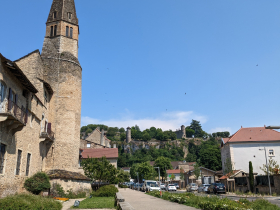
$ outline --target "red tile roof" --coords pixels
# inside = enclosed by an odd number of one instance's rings
[[[280,141],[280,132],[270,129],[265,129],[265,127],[260,127],[242,128],[238,130],[238,131],[229,138],[223,138],[224,142],[224,143],[231,142],[250,142],[269,141]]]
[[[169,174],[179,174],[180,173],[180,169],[177,169],[173,170],[168,170],[166,171],[168,175]]]
[[[233,170],[233,171],[219,178],[220,179],[227,179],[236,174],[236,173],[240,171],[241,170]]]
[[[107,158],[118,158],[118,148],[98,148],[96,149],[81,149],[83,150],[81,154],[82,156],[82,158],[100,158],[104,156]]]

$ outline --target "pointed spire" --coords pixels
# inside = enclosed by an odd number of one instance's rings
[[[47,23],[58,21],[62,20],[73,24],[76,25],[78,25],[78,19],[76,13],[75,4],[74,0],[53,0],[53,1],[50,12],[48,18]]]

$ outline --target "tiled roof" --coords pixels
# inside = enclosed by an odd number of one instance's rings
[[[180,169],[177,169],[173,170],[168,170],[166,171],[168,175],[169,174],[179,174],[180,173]]]
[[[220,179],[225,179],[229,178],[234,175],[241,170],[233,170],[233,171],[219,178]]]
[[[66,171],[67,170],[53,169],[55,170],[50,170],[46,173],[49,175],[50,179],[59,179],[76,180],[90,180],[89,178],[84,175],[80,174],[81,173]]]
[[[130,167],[123,167],[120,169],[126,170],[130,170]]]
[[[82,153],[81,154],[82,158],[100,158],[104,156],[107,158],[118,158],[118,148],[98,148],[94,149],[83,149]]]
[[[241,127],[238,131],[229,138],[224,138],[222,139],[226,142],[224,143],[231,142],[250,142],[269,141],[280,141],[280,132],[270,129],[265,129],[265,127],[255,127],[243,128]]]

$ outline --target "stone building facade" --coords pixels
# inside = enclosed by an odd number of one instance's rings
[[[85,139],[81,139],[80,142],[80,147],[81,149],[90,148],[111,148],[111,140],[108,139],[104,133],[104,130],[100,131],[100,128],[98,127],[90,133]]]
[[[186,132],[184,124],[183,126],[182,124],[181,129],[175,131],[177,138],[177,139],[181,139],[186,138]]]
[[[25,179],[39,171],[61,170],[72,172],[77,172],[79,165],[80,131],[81,101],[81,85],[82,69],[78,60],[78,47],[79,29],[74,0],[53,0],[53,1],[46,25],[46,33],[43,46],[42,53],[37,50],[13,62],[6,58],[0,54],[0,98],[1,96],[0,112],[0,198],[18,192],[24,191],[23,184]]]

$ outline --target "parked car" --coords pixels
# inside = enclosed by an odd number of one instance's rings
[[[195,183],[191,183],[187,185],[186,190],[188,192],[197,191],[198,187],[199,186]]]
[[[220,193],[226,193],[226,189],[224,184],[220,183],[212,183],[208,188],[207,193],[215,193],[213,194]]]
[[[149,191],[150,185],[153,184],[157,184],[157,182],[153,180],[145,180],[143,186],[142,187],[142,191]]]
[[[167,191],[177,191],[177,189],[175,185],[173,184],[168,184],[166,188]]]
[[[174,184],[177,190],[178,188],[179,190],[179,184],[178,183],[174,183]]]
[[[198,191],[197,189],[198,193],[203,192],[205,192],[206,193],[208,189],[208,187],[211,185],[209,184],[202,184],[198,187]]]
[[[162,183],[160,186],[161,190],[166,190],[166,188],[165,184]]]
[[[160,186],[157,184],[152,183],[151,185],[150,183],[150,186],[148,190],[151,191],[160,191]]]

